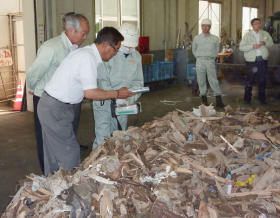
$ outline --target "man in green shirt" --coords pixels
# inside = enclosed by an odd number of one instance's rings
[[[36,135],[38,155],[39,160],[41,169],[44,173],[43,146],[41,126],[37,113],[37,106],[46,84],[47,84],[58,67],[64,58],[72,51],[77,49],[84,41],[87,37],[89,30],[89,23],[86,17],[79,14],[72,13],[65,16],[65,32],[63,32],[58,36],[51,39],[43,43],[39,49],[37,55],[36,59],[27,71],[26,75],[26,79],[27,85],[30,91],[33,95],[34,118]],[[80,108],[77,106],[77,117]],[[75,125],[77,130],[78,122]]]
[[[201,34],[197,35],[194,39],[192,46],[192,51],[196,59],[196,66],[197,80],[199,87],[200,95],[202,99],[202,104],[208,105],[208,103],[206,95],[207,89],[206,76],[211,87],[216,97],[216,107],[224,107],[222,100],[221,94],[222,94],[217,78],[217,74],[216,69],[215,60],[218,55],[219,47],[219,39],[217,36],[210,34],[211,24],[211,20],[207,19],[203,19],[201,24],[202,32]]]

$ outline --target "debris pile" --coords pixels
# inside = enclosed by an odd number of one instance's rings
[[[137,217],[197,217],[201,218],[232,217],[279,217],[280,209],[280,124],[267,113],[234,111],[228,106],[224,112],[216,112],[212,106],[206,107],[201,105],[199,109],[189,112],[177,110],[146,124],[141,127],[131,127],[125,132],[117,131],[101,146],[92,152],[77,169],[70,173],[60,170],[55,174],[47,177],[34,175],[29,175],[11,201],[2,217],[24,217],[28,216],[43,217]]]

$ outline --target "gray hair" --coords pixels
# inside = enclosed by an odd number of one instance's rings
[[[77,31],[80,29],[80,24],[82,21],[85,22],[89,23],[88,19],[83,15],[81,14],[76,14],[73,12],[69,12],[71,13],[67,13],[63,18],[64,23],[65,21],[65,30],[68,31],[72,26],[76,32]]]

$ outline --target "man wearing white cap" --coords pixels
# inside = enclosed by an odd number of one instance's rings
[[[136,26],[128,23],[123,23],[120,29],[121,34],[125,37],[116,56],[108,62],[101,65],[98,70],[98,88],[106,90],[117,89],[124,86],[128,88],[138,88],[143,87],[144,82],[142,69],[141,56],[135,48],[138,46],[139,32]],[[127,115],[113,116],[111,109],[114,109],[115,103],[118,105],[129,105],[134,103],[141,96],[138,94],[125,99],[117,99],[116,102],[114,100],[94,101],[93,103],[95,126],[95,133],[96,137],[93,144],[93,149],[103,143],[104,139],[112,134],[116,130],[127,130]]]
[[[206,74],[210,85],[216,97],[216,107],[220,107],[220,108],[224,107],[221,95],[221,91],[217,77],[215,62],[216,57],[218,56],[219,46],[219,39],[217,36],[210,34],[211,24],[212,24],[210,19],[203,19],[201,24],[202,32],[201,34],[197,35],[194,39],[192,46],[192,51],[196,59],[196,63],[197,81],[199,86],[200,94],[203,104],[208,105],[206,94],[207,91]]]

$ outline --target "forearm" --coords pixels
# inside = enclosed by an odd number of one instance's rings
[[[239,47],[240,51],[246,52],[250,51],[254,49],[253,45],[241,45],[241,43]]]
[[[26,74],[26,81],[27,85],[30,90],[34,91],[34,90],[39,79],[40,78],[41,78],[44,72],[43,70],[37,68],[39,67],[36,67],[36,63],[34,63],[28,70]]]
[[[193,52],[194,57],[196,57],[196,48],[193,47],[192,50],[192,54]]]
[[[28,88],[32,91],[34,91],[34,87],[35,89],[34,84],[34,82],[33,84],[31,78],[32,80],[32,78],[30,74],[29,75],[27,70],[26,77],[26,83]]]
[[[247,38],[246,38],[242,39],[242,40],[239,47],[240,51],[241,51],[245,52],[250,51],[254,49],[253,44],[254,43],[250,42]]]
[[[100,89],[96,88],[98,89],[94,89],[86,90],[84,91],[84,95],[87,99],[96,100],[105,100],[109,99],[118,98],[119,93],[117,92],[119,91],[112,90],[108,90],[108,91]]]
[[[273,46],[273,41],[271,37],[269,35],[266,40],[265,38],[265,45],[268,49],[269,48]]]
[[[192,44],[192,52],[195,57],[196,57],[196,52],[197,48],[195,40],[194,40]]]

